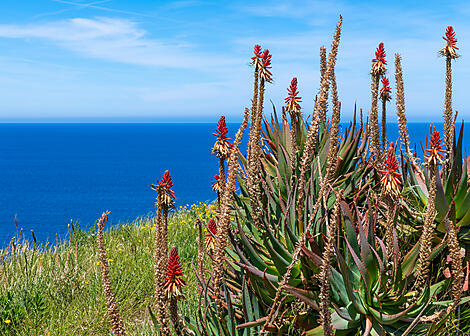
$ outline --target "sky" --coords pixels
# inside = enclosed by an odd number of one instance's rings
[[[470,41],[470,3],[461,1],[271,1],[190,1],[54,0],[1,0],[0,8],[0,122],[215,122],[221,114],[230,122],[240,122],[244,107],[251,105],[253,70],[249,65],[253,45],[258,44],[272,52],[273,83],[267,86],[265,112],[271,112],[270,99],[279,110],[292,76],[298,78],[304,117],[311,113],[314,99],[319,83],[319,47],[329,46],[340,13],[343,17],[343,30],[336,69],[339,95],[342,105],[343,121],[351,118],[355,103],[366,111],[370,108],[370,68],[375,49],[380,42],[385,42],[393,95],[395,90],[394,73],[394,53],[402,54],[407,113],[410,121],[440,121],[444,99],[445,60],[437,54],[445,43],[442,37],[448,25],[452,25],[456,31],[461,57],[453,62],[454,108],[459,111],[459,119],[470,119],[470,103],[466,96],[470,73],[470,63],[466,46]],[[389,106],[389,121],[396,121],[393,99]]]

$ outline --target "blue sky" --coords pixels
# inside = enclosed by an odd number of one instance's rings
[[[393,54],[402,53],[408,116],[411,121],[438,121],[442,113],[444,94],[444,59],[439,57],[437,52],[444,44],[442,36],[447,25],[454,25],[462,57],[454,63],[454,107],[462,118],[470,116],[466,85],[470,78],[470,63],[466,46],[470,41],[470,3],[455,1],[328,1],[131,1],[109,0],[1,0],[0,8],[0,121],[215,121],[220,114],[226,114],[228,121],[239,121],[244,107],[250,104],[252,74],[249,65],[253,45],[258,43],[272,51],[274,82],[268,87],[266,97],[280,107],[292,75],[298,77],[304,114],[310,113],[319,80],[319,46],[328,46],[339,14],[344,16],[343,32],[337,67],[338,89],[345,119],[351,116],[355,101],[366,110],[370,107],[370,61],[379,42],[384,42],[390,67],[388,76],[393,78]],[[394,121],[394,105],[390,105],[390,120]]]

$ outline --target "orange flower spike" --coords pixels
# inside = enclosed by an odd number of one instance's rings
[[[431,132],[431,136],[429,141],[430,147],[431,148],[425,148],[428,153],[428,164],[432,164],[436,166],[443,163],[443,154],[440,153],[445,153],[445,150],[442,149],[444,145],[445,144],[441,144],[442,139],[440,137],[440,133],[433,128],[431,126],[430,130]]]
[[[270,54],[268,49],[265,49],[262,54],[261,62],[261,66],[259,70],[260,72],[260,77],[266,81],[267,82],[271,82],[272,80],[272,74],[269,69],[271,69],[271,59],[272,55]]]
[[[170,251],[170,255],[168,261],[167,270],[167,274],[165,282],[163,286],[164,290],[168,297],[170,297],[173,295],[180,295],[182,294],[181,290],[184,285],[185,287],[185,281],[180,278],[185,273],[183,273],[178,254],[177,249],[174,245]]]
[[[212,190],[218,192],[219,190],[220,185],[219,184],[220,177],[219,175],[215,175],[214,178],[214,180],[212,180]]]
[[[386,70],[386,67],[387,63],[385,59],[386,55],[384,48],[384,44],[381,42],[376,50],[375,55],[377,57],[372,60],[372,73],[375,75],[379,75],[379,76],[384,74]]]
[[[383,176],[381,180],[382,186],[386,192],[393,196],[398,196],[400,193],[401,180],[400,182],[401,175],[398,171],[398,161],[395,154],[395,148],[391,142],[387,153],[387,157],[384,165],[385,169],[380,171]]]
[[[210,250],[213,250],[215,241],[214,240],[215,237],[217,232],[217,228],[215,220],[212,218],[211,218],[208,223],[207,230],[208,228],[208,232],[205,235],[205,240],[206,244]]]
[[[301,107],[299,103],[302,102],[301,97],[298,96],[299,92],[297,88],[297,79],[298,78],[294,77],[291,82],[290,86],[287,90],[289,95],[285,98],[286,108],[287,111],[297,112],[298,113],[299,112]]]
[[[174,202],[175,198],[174,191],[170,188],[172,188],[174,184],[173,183],[170,174],[168,170],[166,170],[160,182],[157,179],[157,184],[153,184],[152,183],[151,188],[156,191],[160,194],[162,195],[162,203],[166,205],[169,208],[174,208]]]
[[[225,120],[225,116],[221,116],[217,125],[216,133],[211,133],[217,137],[216,141],[212,150],[212,154],[219,158],[223,158],[224,159],[228,157],[230,150],[230,146],[229,141],[233,139],[227,137],[228,131]]]
[[[390,101],[391,97],[391,89],[389,83],[389,81],[387,77],[383,77],[381,81],[382,83],[382,87],[380,90],[380,96],[383,102],[384,101]]]
[[[262,60],[261,62],[262,56],[261,46],[257,44],[257,45],[254,46],[254,56],[250,58],[252,59],[251,65],[255,67],[256,71],[260,69],[262,65]]]
[[[456,46],[457,40],[455,36],[455,32],[452,26],[448,26],[446,30],[445,36],[442,38],[446,41],[446,45],[438,52],[443,56],[448,56],[453,59],[457,58],[459,57],[456,52],[459,48]]]

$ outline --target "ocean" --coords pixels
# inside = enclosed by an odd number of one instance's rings
[[[5,246],[16,231],[16,222],[26,238],[31,239],[31,229],[40,243],[55,243],[57,233],[62,239],[67,233],[70,220],[79,221],[82,228],[91,228],[104,210],[111,210],[110,224],[129,222],[141,216],[151,216],[154,212],[155,192],[149,188],[168,168],[173,179],[177,206],[214,200],[216,196],[211,187],[212,178],[218,171],[217,159],[210,154],[215,137],[211,134],[216,128],[216,122],[210,124],[201,123],[189,124],[123,124],[117,123],[111,124],[42,124],[0,124],[0,245]],[[429,123],[409,123],[411,143],[424,142],[429,132]],[[397,124],[389,124],[388,137],[391,142],[397,139]],[[239,124],[227,124],[232,138]],[[464,131],[464,145],[470,138],[470,129]],[[246,141],[241,148],[246,151]],[[443,125],[436,124],[440,131]]]

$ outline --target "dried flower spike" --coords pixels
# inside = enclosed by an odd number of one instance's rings
[[[299,113],[301,108],[299,103],[302,102],[301,98],[303,97],[298,96],[299,92],[297,86],[297,79],[298,78],[294,77],[291,82],[290,87],[286,90],[288,91],[288,95],[285,99],[286,106],[286,110],[290,112]]]
[[[167,276],[163,287],[168,297],[175,295],[181,295],[181,290],[184,285],[185,287],[185,282],[180,278],[184,274],[180,263],[177,249],[174,245],[171,249],[167,267]]]
[[[398,161],[395,154],[395,149],[392,142],[388,148],[387,157],[383,167],[386,169],[380,171],[383,176],[381,182],[384,192],[390,195],[395,197],[399,195],[400,191],[401,181],[400,182],[401,175],[398,171]]]
[[[425,148],[428,153],[427,157],[428,159],[428,164],[436,166],[443,163],[443,155],[440,153],[445,153],[445,150],[442,149],[444,145],[445,144],[441,144],[442,139],[440,137],[440,133],[437,131],[431,125],[431,136],[429,142],[430,148]]]
[[[387,77],[383,77],[381,81],[382,85],[382,87],[380,90],[380,97],[382,101],[390,101],[391,97],[391,89],[389,83],[389,81]]]
[[[168,170],[166,170],[160,182],[157,181],[157,184],[152,184],[151,187],[154,190],[158,192],[159,196],[161,196],[161,200],[162,204],[166,206],[169,209],[174,208],[174,202],[175,198],[174,191],[170,188],[174,185],[171,178],[170,174]]]
[[[212,150],[212,154],[221,159],[224,159],[228,157],[230,150],[230,146],[229,141],[233,139],[227,137],[228,131],[225,120],[225,116],[221,116],[217,125],[216,133],[211,133],[217,137],[216,141]]]
[[[272,55],[270,54],[268,49],[265,49],[262,54],[261,63],[261,65],[259,71],[260,78],[269,83],[272,81],[272,74],[269,69],[271,69],[271,59]]]
[[[442,38],[446,41],[446,45],[438,52],[443,56],[447,56],[451,58],[451,59],[455,59],[459,57],[459,56],[456,52],[459,48],[456,46],[457,40],[455,36],[455,32],[452,26],[448,26],[446,30],[445,36]]]
[[[384,74],[386,70],[385,65],[386,67],[387,63],[385,59],[386,55],[384,48],[384,44],[381,42],[378,47],[375,53],[376,59],[375,57],[372,61],[372,74],[380,76]]]

